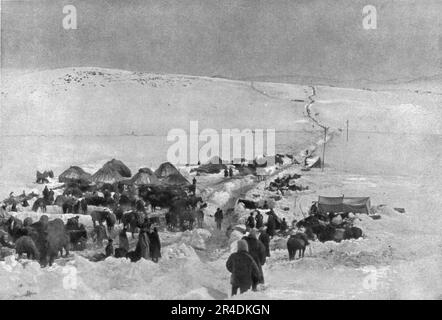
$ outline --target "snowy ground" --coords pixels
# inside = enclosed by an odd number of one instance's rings
[[[301,218],[317,195],[370,196],[373,205],[386,204],[379,221],[361,215],[357,222],[364,231],[364,238],[340,243],[313,243],[302,260],[288,262],[284,238],[275,238],[272,242],[272,256],[265,265],[266,290],[244,294],[236,299],[381,299],[442,299],[442,229],[440,186],[442,175],[441,158],[442,152],[440,94],[431,92],[419,93],[412,90],[372,91],[334,88],[318,86],[310,110],[315,119],[330,127],[336,134],[327,146],[325,170],[315,169],[309,172],[301,172],[295,167],[287,168],[285,173],[302,173],[301,183],[311,191],[286,194],[282,200],[276,202],[276,213],[290,220]],[[78,106],[86,103],[91,109],[91,118],[102,116],[100,103],[109,104],[109,116],[127,104],[138,111],[147,100],[153,121],[140,123],[140,131],[169,122],[155,113],[156,105],[191,111],[170,126],[185,127],[195,114],[200,114],[205,126],[212,126],[211,119],[217,119],[216,127],[263,127],[263,119],[282,129],[291,129],[293,124],[300,129],[276,142],[283,152],[296,153],[317,143],[322,131],[307,118],[304,106],[313,89],[304,86],[255,83],[176,76],[159,77],[113,71],[98,79],[90,74],[80,82],[66,84],[65,69],[38,75],[30,75],[22,89],[12,82],[2,94],[7,103],[2,112],[2,125],[6,114],[18,109],[5,129],[8,134],[32,134],[36,123],[58,123],[66,121],[66,126],[48,126],[49,133],[65,132],[71,135],[72,124],[79,119]],[[206,226],[211,234],[161,234],[163,241],[163,257],[158,265],[145,260],[135,263],[110,258],[95,264],[77,254],[66,260],[59,260],[53,268],[40,269],[35,262],[17,263],[10,259],[0,263],[0,298],[145,299],[228,298],[230,276],[224,266],[236,233],[229,242],[224,233],[214,230],[211,216],[217,207],[230,207],[233,197],[243,194],[265,198],[271,195],[264,190],[265,182],[257,184],[251,177],[225,180],[222,176],[210,177],[197,177],[204,196],[209,202]],[[71,164],[86,164],[93,169],[112,157],[121,158],[134,170],[145,165],[156,167],[161,160],[162,137],[152,137],[147,144],[143,137],[108,137],[85,145],[84,138],[64,137],[6,137],[2,143],[1,194],[5,196],[12,190],[32,189],[35,167],[28,164],[36,162],[41,170],[55,167],[56,174]],[[92,130],[96,134],[118,125],[114,116],[94,128],[88,123],[84,130]],[[211,116],[197,111],[208,107],[213,111],[229,110],[235,117],[223,112]],[[396,213],[392,207],[405,207],[405,214]],[[349,120],[349,140],[346,139],[345,121]],[[238,208],[237,212],[241,217],[249,212]],[[114,94],[118,97],[102,99],[104,95]],[[128,114],[143,118],[134,111]]]

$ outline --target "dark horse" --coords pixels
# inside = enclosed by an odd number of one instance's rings
[[[41,212],[45,213],[46,211],[46,206],[49,204],[48,201],[43,198],[38,198],[34,203],[32,207],[32,211],[37,212],[40,207],[41,211]]]

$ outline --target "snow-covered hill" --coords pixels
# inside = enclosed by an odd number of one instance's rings
[[[302,116],[303,104],[299,102],[296,109],[290,100],[272,98],[253,88],[251,83],[210,78],[175,75],[159,75],[98,68],[66,68],[28,73],[17,77],[9,76],[4,78],[2,92],[2,134],[13,135],[119,135],[132,133],[154,135],[165,135],[172,128],[180,128],[188,130],[190,120],[198,120],[200,128],[237,128],[293,130],[296,122]],[[289,90],[294,90],[301,99],[309,92],[308,87],[290,85]],[[260,87],[265,90],[268,86],[261,83]]]

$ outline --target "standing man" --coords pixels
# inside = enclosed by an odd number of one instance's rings
[[[161,258],[161,244],[157,228],[155,226],[152,231],[151,229],[148,235],[149,236],[150,252],[150,256],[153,262],[157,263],[159,258]]]
[[[196,193],[196,185],[197,181],[195,177],[194,177],[192,181],[192,185],[191,190],[194,196]]]
[[[260,241],[264,244],[266,251],[266,257],[270,257],[270,250],[269,246],[270,242],[270,238],[266,230],[267,229],[261,228],[261,232],[259,238]]]
[[[253,212],[251,212],[250,215],[246,221],[246,227],[252,229],[255,227],[255,219],[253,215]]]
[[[233,177],[233,170],[231,166],[229,169],[229,176],[230,178]]]
[[[261,213],[259,212],[261,211],[256,210],[257,212],[257,214],[255,218],[256,222],[256,228],[259,229],[263,227],[264,225],[263,221],[263,217]]]
[[[219,208],[217,208],[217,210],[215,214],[215,219],[218,231],[219,230],[221,230],[222,226],[223,214],[222,210]]]
[[[231,278],[232,291],[231,294],[233,296],[237,294],[238,288],[241,294],[245,292],[251,288],[253,283],[253,279],[259,278],[260,274],[259,269],[256,263],[252,257],[248,252],[248,243],[244,240],[239,240],[237,243],[237,252],[230,255],[226,263],[226,267],[228,271],[232,273]]]
[[[150,258],[150,242],[147,233],[146,229],[142,228],[139,233],[138,240],[135,251],[138,257],[146,259],[146,260]]]
[[[275,231],[276,225],[274,214],[273,216],[272,211],[268,211],[270,212],[267,212],[268,216],[267,225],[267,232],[270,237],[272,237],[275,235]]]
[[[284,233],[288,228],[288,225],[285,218],[284,217],[281,223],[280,231]]]
[[[199,208],[197,211],[197,216],[198,228],[203,228],[204,217],[204,213],[203,208]]]
[[[108,243],[105,249],[105,256],[107,257],[112,256],[114,255],[113,240],[114,239],[109,238],[108,241]]]
[[[49,200],[49,192],[50,192],[46,184],[45,187],[42,192],[44,200],[47,201]]]
[[[257,238],[255,230],[252,229],[249,233],[249,235],[241,238],[247,242],[250,255],[251,255],[258,267],[259,271],[259,277],[254,277],[252,283],[252,290],[255,291],[257,290],[257,285],[260,283],[264,283],[264,278],[262,269],[262,265],[264,265],[266,261],[266,249],[263,243],[259,240]]]

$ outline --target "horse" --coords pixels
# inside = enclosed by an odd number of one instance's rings
[[[134,238],[134,234],[136,230],[136,228],[138,228],[144,224],[145,219],[144,215],[135,211],[130,211],[125,213],[124,213],[121,220],[123,223],[124,228],[129,229],[132,235],[132,238]],[[130,226],[129,227],[129,228],[126,227]]]
[[[297,233],[289,237],[287,243],[287,247],[289,255],[289,260],[292,260],[296,258],[296,252],[299,251],[298,257],[299,259],[304,257],[305,249],[308,244],[309,246],[309,243],[307,237],[304,233]]]
[[[27,229],[24,228],[23,223],[21,220],[15,217],[11,216],[4,224],[8,233],[11,237],[13,242],[14,242],[22,236],[28,234]]]
[[[70,218],[67,220],[66,225],[66,232],[67,232],[69,236],[69,240],[72,248],[81,250],[85,249],[86,245],[87,237],[87,233],[84,225],[80,223],[79,222],[79,216],[75,216],[77,217]]]
[[[44,214],[46,212],[46,208],[47,202],[44,198],[38,198],[34,203],[32,207],[32,211],[37,212],[39,208]]]

